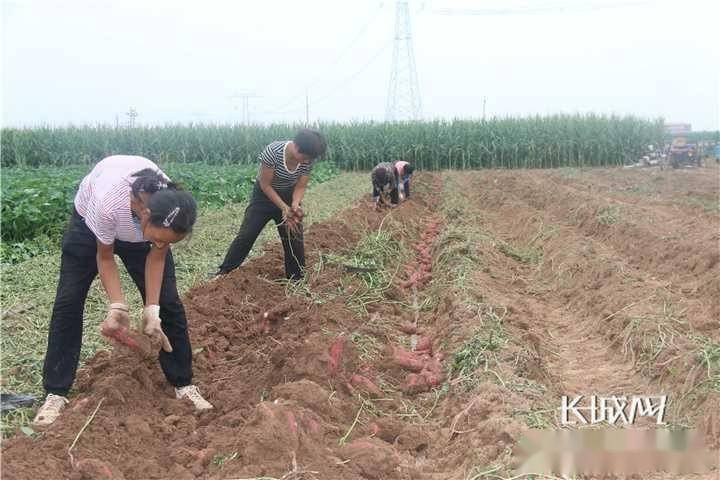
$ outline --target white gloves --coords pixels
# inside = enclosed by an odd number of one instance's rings
[[[144,333],[152,338],[155,343],[161,345],[163,350],[167,352],[172,352],[173,350],[171,345],[167,337],[164,333],[161,327],[161,320],[159,316],[160,308],[158,305],[146,305],[143,310],[143,317]]]

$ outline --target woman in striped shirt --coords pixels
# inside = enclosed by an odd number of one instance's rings
[[[187,398],[200,410],[212,408],[192,383],[192,354],[184,309],[177,292],[174,263],[170,245],[181,240],[191,231],[196,219],[196,204],[191,195],[177,186],[151,161],[143,157],[116,155],[101,160],[82,181],[74,201],[74,211],[63,238],[60,276],[50,325],[43,379],[47,396],[33,423],[39,426],[53,424],[68,401],[67,395],[74,381],[81,349],[84,303],[93,280],[99,274],[108,299],[108,313],[101,326],[104,336],[128,343],[129,316],[114,255],[119,256],[140,292],[145,304],[142,314],[144,330],[160,348],[159,361],[166,378],[174,386],[177,399]]]
[[[326,152],[326,140],[320,132],[309,129],[301,129],[292,141],[275,141],[268,145],[259,156],[260,164],[253,192],[238,234],[229,247],[224,260],[216,275],[226,274],[240,266],[247,256],[261,231],[270,220],[274,221],[284,249],[286,278],[296,280],[302,278],[305,265],[302,220],[304,215],[301,205],[315,159],[320,157]]]

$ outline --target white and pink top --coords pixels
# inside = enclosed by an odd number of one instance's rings
[[[398,176],[402,181],[403,175],[403,170],[406,165],[409,165],[409,162],[405,161],[396,161],[394,165],[398,175]]]
[[[145,242],[139,220],[132,216],[130,204],[131,200],[131,186],[135,179],[132,175],[144,169],[150,168],[157,171],[165,178],[170,181],[166,174],[161,171],[157,165],[148,159],[140,156],[114,155],[101,160],[82,181],[74,200],[76,210],[100,242],[107,245],[113,244],[115,240],[131,242]]]

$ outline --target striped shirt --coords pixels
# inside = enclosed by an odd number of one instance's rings
[[[286,149],[290,141],[275,141],[268,145],[259,156],[260,164],[257,178],[259,181],[263,166],[274,169],[274,174],[271,186],[277,191],[285,191],[293,189],[301,176],[309,176],[313,166],[314,160],[307,164],[298,164],[294,170],[289,170],[286,163]]]
[[[102,159],[82,181],[74,200],[75,208],[86,224],[100,242],[107,245],[113,244],[116,239],[129,242],[145,242],[139,220],[133,217],[131,211],[131,186],[135,179],[132,174],[147,168],[158,170],[169,181],[166,175],[151,161],[141,156],[115,155]]]

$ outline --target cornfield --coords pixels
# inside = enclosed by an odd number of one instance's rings
[[[321,123],[313,125],[327,135],[329,146],[327,159],[345,170],[368,170],[381,161],[404,159],[412,162],[420,169],[533,168],[618,165],[634,161],[651,144],[661,144],[663,137],[663,120],[646,120],[634,117],[605,116],[590,114],[519,118],[498,118],[487,121],[467,120],[384,123]],[[273,140],[290,138],[301,125],[278,124],[265,126],[200,125],[126,128],[118,128],[107,126],[58,128],[2,129],[2,166],[52,166],[93,163],[108,155],[120,153],[142,155],[161,163],[254,164],[261,149]]]

